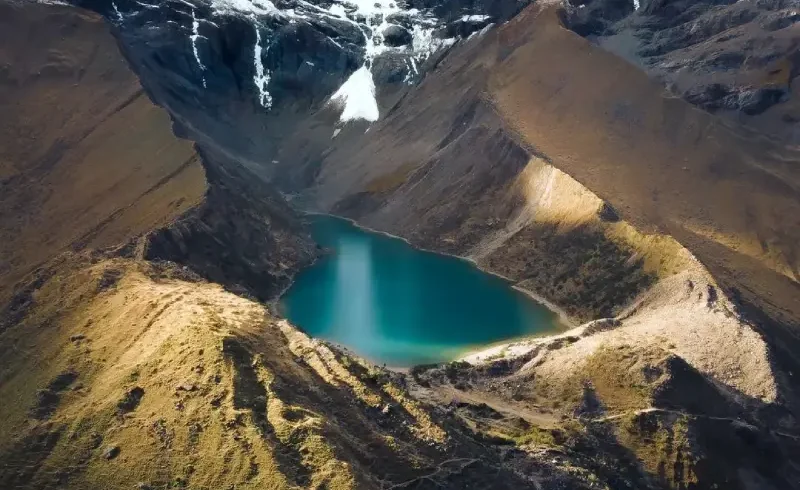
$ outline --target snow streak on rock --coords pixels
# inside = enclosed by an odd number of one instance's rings
[[[465,22],[478,22],[485,21],[491,18],[491,16],[487,15],[465,15],[463,16],[462,16],[461,20]]]
[[[361,58],[360,66],[327,101],[332,102],[335,95],[338,104],[343,104],[342,122],[355,119],[378,120],[378,106],[375,95],[378,72],[376,67],[404,65],[403,84],[414,85],[424,73],[422,64],[435,52],[455,44],[456,38],[443,39],[433,33],[442,30],[444,23],[434,15],[432,9],[409,9],[401,2],[389,0],[259,0],[134,0],[124,6],[135,6],[133,11],[120,12],[116,0],[112,2],[111,20],[121,26],[130,22],[132,28],[157,25],[152,16],[152,10],[169,9],[173,15],[165,15],[165,24],[183,30],[191,46],[191,52],[200,74],[198,81],[207,89],[213,58],[204,59],[210,31],[224,24],[215,20],[233,16],[246,20],[256,31],[256,42],[253,48],[253,82],[257,89],[256,98],[261,107],[273,110],[279,102],[277,93],[269,92],[269,85],[279,67],[265,68],[263,60],[272,43],[272,36],[287,24],[306,24],[324,34],[333,46],[348,56]],[[482,22],[489,18],[485,15],[469,15],[465,10],[461,22]],[[344,21],[362,33],[361,38],[348,26],[341,27]],[[361,92],[353,98],[355,88]],[[146,16],[139,16],[145,12],[151,12]]]
[[[193,8],[192,13],[192,34],[190,37],[192,43],[193,53],[196,61],[201,71],[202,81],[203,87],[207,89],[207,84],[205,76],[205,67],[201,61],[200,58],[197,46],[197,41],[200,37],[199,32],[199,21],[196,16],[195,10]]]
[[[255,69],[254,82],[259,92],[259,102],[264,108],[269,109],[272,107],[272,97],[268,90],[268,86],[270,79],[269,71],[265,69],[262,60],[262,56],[261,37],[258,25],[255,25],[256,39],[254,50],[254,61]]]
[[[117,17],[117,21],[121,23],[123,22],[124,18],[118,7],[115,2],[112,2],[111,4],[115,13]]]
[[[58,0],[34,0],[36,4],[37,3],[47,5],[51,5],[66,6],[70,5],[70,4],[64,1]]]

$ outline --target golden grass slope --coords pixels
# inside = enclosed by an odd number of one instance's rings
[[[0,441],[0,485],[4,488],[55,488],[66,482],[73,489],[190,487],[195,488],[365,488],[377,486],[376,476],[408,480],[443,456],[439,448],[449,438],[424,409],[380,371],[365,376],[367,368],[275,320],[263,305],[234,295],[175,266],[156,266],[128,259],[66,253],[39,283],[23,320],[0,333],[0,356],[5,360],[0,379]]]

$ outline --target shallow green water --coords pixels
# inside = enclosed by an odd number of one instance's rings
[[[417,250],[401,240],[365,231],[342,219],[325,216],[313,216],[312,229],[315,240],[333,252],[298,274],[294,283],[280,300],[281,311],[293,323],[311,335],[344,345],[365,358],[395,367],[452,360],[472,348],[511,338],[551,331],[558,329],[556,315],[497,277],[483,272],[465,260]]]

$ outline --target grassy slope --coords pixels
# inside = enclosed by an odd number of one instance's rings
[[[466,447],[446,448],[444,431],[416,404],[379,372],[367,376],[367,369],[313,342],[292,328],[278,323],[262,305],[222,290],[221,286],[205,283],[177,267],[159,267],[127,259],[71,254],[64,256],[37,285],[33,302],[26,307],[24,320],[0,333],[0,351],[5,361],[0,377],[0,395],[5,401],[0,409],[0,484],[5,488],[52,488],[67,482],[70,488],[134,488],[140,482],[155,488],[189,485],[193,488],[265,488],[307,487],[346,488],[376,486],[375,477],[393,481],[409,479]],[[109,459],[106,451],[117,447],[120,453]]]
[[[100,19],[71,9],[51,6],[1,3],[0,8],[0,111],[3,115],[0,125],[0,291],[4,292],[23,275],[63,249],[108,246],[166,224],[200,201],[206,188],[203,170],[190,142],[173,138],[169,116],[150,102],[117,50],[113,39]]]

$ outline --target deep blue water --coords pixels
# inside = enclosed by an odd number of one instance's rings
[[[468,261],[418,250],[401,240],[361,229],[346,220],[327,216],[312,216],[312,231],[314,239],[332,252],[301,272],[280,301],[280,310],[292,323],[311,335],[341,344],[369,360],[395,367],[406,367],[418,364],[449,361],[475,347],[521,336],[558,330],[557,315],[524,294],[515,290],[505,280],[481,271]]]

